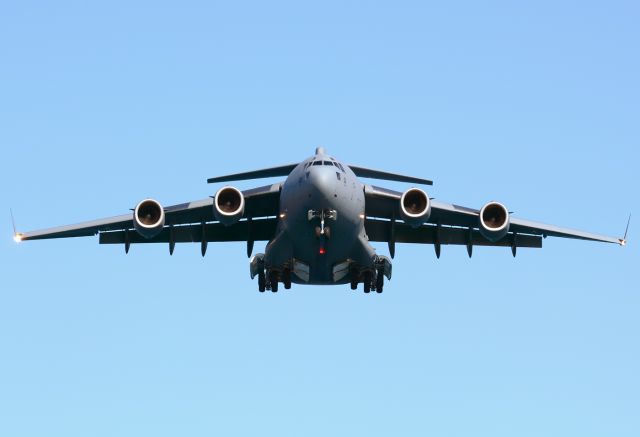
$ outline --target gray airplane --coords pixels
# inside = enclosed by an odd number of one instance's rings
[[[209,183],[287,176],[283,182],[243,191],[231,186],[223,186],[211,198],[167,207],[152,199],[141,200],[130,214],[38,231],[19,233],[14,230],[14,239],[18,241],[99,235],[99,244],[122,244],[128,254],[131,243],[166,243],[172,255],[176,243],[199,243],[204,257],[209,242],[246,241],[252,279],[257,277],[259,290],[277,292],[279,283],[289,290],[292,283],[324,285],[349,284],[354,291],[362,282],[364,292],[383,292],[384,278],[391,279],[392,266],[389,258],[376,254],[370,242],[386,242],[393,259],[396,243],[432,244],[439,259],[442,245],[465,245],[470,258],[474,246],[495,246],[510,247],[514,257],[518,247],[542,248],[542,237],[552,236],[604,242],[625,245],[627,237],[615,238],[514,218],[503,204],[491,201],[479,210],[432,200],[422,188],[413,188],[400,192],[361,183],[358,177],[396,181],[420,185],[433,185],[429,180],[344,164],[330,156],[320,146],[314,155],[300,163],[211,178]],[[252,255],[254,241],[268,241],[264,254]]]

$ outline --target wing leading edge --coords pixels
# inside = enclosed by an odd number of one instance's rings
[[[511,216],[510,221],[509,234],[505,239],[517,240],[521,240],[524,235],[529,235],[545,237],[549,236],[594,241],[624,245],[626,242],[625,238],[618,238],[556,226],[518,218]],[[432,199],[431,206],[431,213],[427,222],[423,227],[433,228],[437,226],[446,227],[464,228],[475,230],[479,227],[479,210],[442,202]],[[399,205],[402,193],[374,186],[365,186],[365,195],[366,215],[369,217],[393,220],[400,216]],[[432,231],[409,232],[405,242],[424,242],[425,235]],[[485,238],[485,245],[508,245],[502,240],[492,244]]]
[[[146,241],[138,241],[137,234],[134,230],[132,213],[70,225],[22,233],[16,233],[16,241],[23,241],[75,237],[93,236],[100,233],[103,242],[103,233],[121,232],[104,238],[105,244],[114,241],[114,235],[124,235],[129,231],[130,242],[162,242],[170,227],[183,228],[176,232],[180,236],[180,241],[193,241],[195,234],[187,225],[198,224],[198,232],[201,232],[201,225],[215,221],[213,210],[213,198],[207,198],[201,200],[165,207],[165,227],[159,235]],[[245,218],[264,218],[277,216],[279,209],[279,196],[281,183],[248,190],[242,192],[245,198]],[[247,224],[245,220],[234,225],[227,227],[228,235],[224,235],[213,225],[211,233],[207,233],[211,241],[238,241],[239,236],[247,233],[241,230],[231,230],[235,226],[241,228]],[[253,240],[263,239],[263,231],[260,231],[260,237]],[[196,241],[201,241],[200,234]]]

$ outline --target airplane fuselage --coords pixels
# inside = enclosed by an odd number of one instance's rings
[[[372,265],[375,252],[367,240],[364,228],[365,208],[365,200],[363,186],[349,167],[329,156],[321,148],[315,156],[304,161],[293,170],[284,183],[280,195],[280,217],[275,238],[268,244],[265,255],[266,268],[273,270],[291,269],[294,273],[291,282],[317,284],[332,284],[349,282],[349,275],[341,277],[335,274],[336,265],[347,264],[353,268],[367,268]],[[308,279],[295,274],[294,263],[301,263],[308,266]]]

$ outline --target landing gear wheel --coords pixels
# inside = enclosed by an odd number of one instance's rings
[[[275,272],[271,272],[269,276],[270,276],[271,290],[274,294],[275,293],[278,291],[278,274]]]
[[[372,276],[371,272],[365,272],[364,274],[363,289],[364,293],[370,293],[371,289],[372,281]]]
[[[359,273],[356,269],[352,269],[350,273],[350,284],[351,290],[357,290],[358,285],[359,281],[358,282],[359,277]]]
[[[288,269],[283,272],[283,276],[282,281],[284,285],[284,288],[288,290],[291,289],[291,271]]]
[[[384,282],[384,274],[381,268],[377,273],[376,284],[376,291],[377,293],[381,293],[383,292]]]
[[[258,284],[259,290],[260,292],[264,292],[266,288],[266,278],[264,273],[262,272],[258,274]]]

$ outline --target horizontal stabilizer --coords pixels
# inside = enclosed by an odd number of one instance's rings
[[[361,177],[401,182],[421,184],[424,185],[433,185],[433,182],[430,180],[409,176],[392,173],[376,170],[355,166],[349,165],[349,166],[356,176]]]
[[[238,173],[222,176],[210,178],[206,182],[211,183],[234,181],[265,178],[288,176],[295,168],[299,164],[290,164],[281,166],[268,168],[252,171]]]

